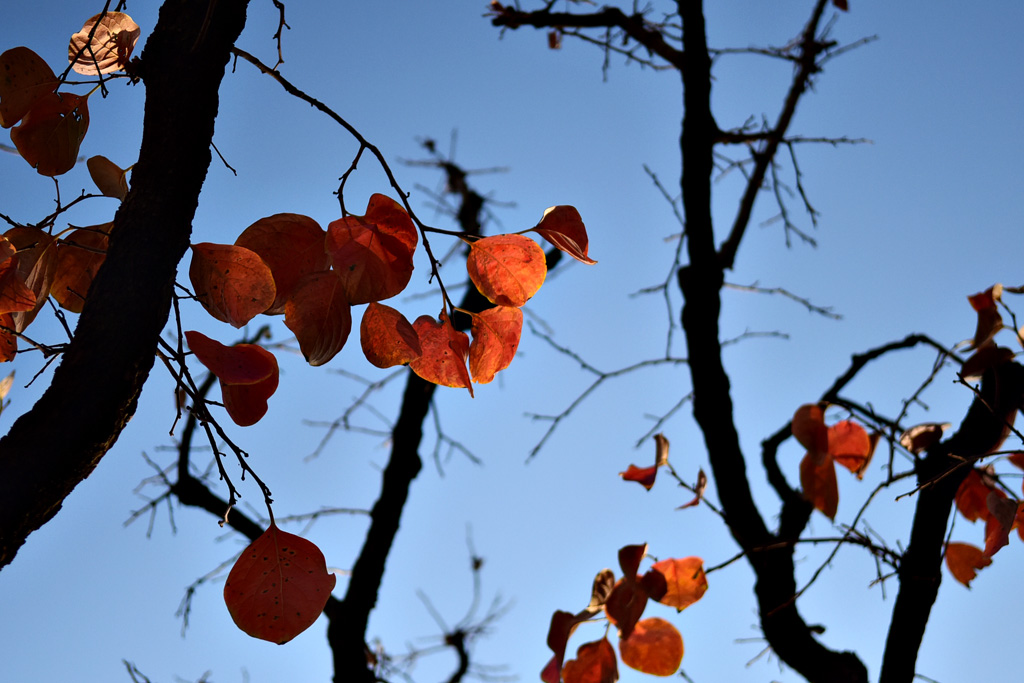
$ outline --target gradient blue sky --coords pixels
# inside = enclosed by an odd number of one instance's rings
[[[770,517],[778,502],[759,478],[758,445],[843,372],[853,354],[918,331],[951,345],[973,334],[974,316],[965,297],[996,282],[1020,284],[1024,138],[1021,134],[1024,7],[1004,0],[970,8],[955,2],[855,3],[832,30],[841,43],[875,35],[879,39],[830,63],[800,107],[791,130],[804,135],[864,137],[871,145],[800,148],[805,187],[822,217],[816,230],[793,202],[794,218],[819,244],[786,247],[779,224],[759,227],[776,209],[763,195],[730,282],[786,288],[844,315],[829,321],[781,298],[726,292],[722,335],[782,331],[789,339],[754,338],[727,349],[739,424],[761,510]],[[588,225],[595,267],[572,264],[552,276],[527,310],[556,340],[606,372],[664,354],[668,319],[661,298],[629,296],[668,277],[679,225],[642,166],[673,188],[678,183],[681,85],[676,75],[612,62],[604,81],[599,50],[571,39],[552,52],[543,33],[525,29],[500,35],[483,16],[485,2],[287,3],[284,75],[335,109],[384,152],[423,219],[440,227],[452,227],[416,186],[440,190],[439,173],[400,162],[425,157],[416,140],[431,136],[444,150],[457,129],[456,161],[469,169],[504,166],[509,172],[472,177],[476,189],[516,206],[493,205],[492,232],[530,228],[550,204],[574,204]],[[416,481],[369,633],[393,652],[436,643],[437,628],[416,592],[425,592],[451,625],[462,616],[471,599],[467,527],[484,564],[484,603],[498,593],[515,605],[476,650],[476,659],[532,682],[550,654],[544,642],[551,611],[585,606],[592,577],[626,544],[648,542],[655,557],[698,555],[714,566],[736,552],[720,521],[706,508],[676,512],[687,497],[664,480],[649,493],[617,476],[629,463],[648,464],[654,444],[636,441],[690,389],[686,367],[642,372],[606,383],[563,423],[529,465],[525,457],[547,427],[525,413],[559,414],[594,378],[539,338],[526,335],[514,365],[472,401],[464,391],[441,390],[436,408],[443,431],[484,461],[476,467],[458,453],[434,468],[429,433],[423,451],[427,466]],[[153,473],[142,454],[167,465],[173,418],[172,380],[157,367],[132,422],[114,449],[0,576],[0,681],[128,681],[120,660],[131,660],[154,681],[241,682],[328,681],[331,674],[322,621],[282,648],[250,639],[234,627],[221,600],[221,578],[198,588],[186,637],[175,614],[186,586],[232,557],[244,544],[204,513],[175,508],[175,534],[162,507],[147,540],[146,521],[122,525],[145,502],[135,487]],[[196,217],[194,241],[229,242],[256,218],[284,211],[308,214],[324,225],[339,216],[333,191],[357,148],[345,131],[241,63],[225,80],[215,142],[239,176],[214,162]],[[373,504],[389,445],[378,435],[340,432],[319,458],[307,460],[324,431],[303,422],[340,416],[363,387],[335,369],[379,379],[352,343],[324,369],[307,368],[298,357],[281,354],[282,382],[267,418],[256,427],[231,429],[275,494],[277,515]],[[944,683],[1017,678],[1020,542],[1013,540],[969,590],[946,579],[919,660],[919,672]],[[750,571],[739,561],[710,576],[707,597],[684,613],[648,608],[678,625],[687,644],[683,670],[697,683],[799,680],[761,652]],[[832,647],[857,650],[875,678],[896,586],[868,587],[876,574],[872,559],[846,548],[801,601],[807,619],[828,626],[822,639]],[[791,71],[785,63],[751,56],[724,56],[716,63],[713,104],[722,128],[777,113]],[[707,7],[708,38],[715,47],[785,44],[798,33],[812,4],[727,0]],[[102,3],[40,0],[10,6],[0,27],[0,50],[26,44],[61,71],[68,38]],[[106,99],[91,98],[92,125],[81,152],[131,164],[138,149],[144,90],[117,84]],[[931,353],[909,351],[871,367],[848,392],[892,416],[932,367]],[[52,209],[53,184],[7,153],[0,154],[0,211],[20,222],[35,223]],[[354,515],[294,528],[321,546],[331,566],[347,568],[362,541],[366,520]],[[664,425],[675,467],[691,481],[708,460],[686,407]],[[881,495],[866,520],[892,544],[905,542],[913,503],[899,486]],[[944,372],[909,421],[959,421],[971,397]],[[240,46],[272,63],[277,14],[270,1],[253,2]],[[42,363],[30,352],[14,362],[18,380],[0,430],[31,404],[51,372],[25,387]],[[372,192],[390,192],[379,168],[365,157],[346,192],[349,205],[360,210]],[[841,475],[839,521],[848,521],[883,474],[881,458],[863,483]],[[399,383],[391,383],[356,420],[378,431],[396,414]],[[409,318],[439,310],[421,262],[412,284],[425,298],[398,297]],[[735,173],[716,184],[715,217],[722,230],[731,223],[739,184]],[[109,221],[116,201],[97,198],[65,216],[75,226]],[[419,662],[412,673],[418,682],[442,680],[454,664],[446,653]],[[234,331],[193,309],[185,324],[229,343]],[[64,200],[92,187],[83,164],[60,179]],[[147,36],[156,20],[157,2],[133,2],[127,9]],[[798,550],[801,586],[823,561],[823,549]],[[787,442],[781,460],[795,482],[801,450]],[[40,316],[32,331],[42,339],[60,340],[59,327]],[[960,522],[953,538],[980,543],[982,530]],[[574,636],[570,650],[603,632],[593,625]],[[816,514],[811,532],[831,535],[829,520]],[[465,277],[454,265],[441,273],[452,286]],[[257,489],[245,483],[246,503],[262,507]],[[652,680],[622,669],[622,681]],[[278,319],[275,340],[289,337]]]

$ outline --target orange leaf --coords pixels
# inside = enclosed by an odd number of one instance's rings
[[[969,544],[952,542],[947,544],[945,558],[947,567],[955,579],[969,588],[971,581],[977,576],[977,571],[991,564],[991,559],[984,554],[981,549]]]
[[[21,156],[41,175],[53,177],[68,172],[76,163],[81,142],[88,130],[89,120],[87,97],[66,93],[48,93],[34,101],[20,123],[11,130],[11,138]]]
[[[849,420],[844,420],[828,428],[828,449],[837,464],[842,465],[862,479],[864,472],[872,457],[875,444],[863,427]]]
[[[68,58],[72,68],[75,72],[86,75],[96,75],[112,73],[124,68],[140,36],[140,27],[125,13],[109,11],[104,14],[98,14],[87,20],[80,31],[72,35],[69,43]]]
[[[797,441],[816,457],[819,462],[828,449],[828,431],[824,422],[824,410],[821,404],[806,404],[799,407],[792,418],[791,430]]]
[[[627,638],[632,632],[643,613],[648,600],[648,596],[643,586],[633,580],[624,578],[618,581],[605,602],[604,609],[609,621],[618,628],[620,638]]]
[[[278,364],[273,354],[258,345],[248,344],[226,346],[195,331],[186,331],[185,336],[190,348],[196,356],[220,381],[224,406],[232,420],[240,426],[249,426],[259,421],[268,410],[267,401],[278,386]]]
[[[29,311],[33,309],[37,302],[36,295],[27,285],[19,272],[19,264],[14,244],[5,237],[0,237],[0,314]]]
[[[989,514],[986,523],[985,548],[984,552],[986,556],[991,557],[1001,548],[1008,544],[1009,533],[1016,519],[1018,508],[1017,502],[1008,499],[1005,493],[999,490],[993,490],[988,494],[986,502]]]
[[[75,230],[60,240],[56,248],[56,259],[55,272],[50,289],[51,294],[62,308],[77,313],[81,312],[86,295],[97,272],[105,259],[108,240],[108,233],[113,224],[109,223]]]
[[[838,490],[834,462],[830,454],[826,453],[825,457],[820,464],[816,464],[812,453],[808,452],[800,463],[800,475],[803,497],[829,518],[834,520],[838,505]]]
[[[642,578],[641,582],[651,597],[661,603],[676,608],[679,612],[701,599],[707,589],[708,584],[703,568],[703,559],[691,556],[679,559],[669,559],[656,562]]]
[[[285,308],[285,325],[295,334],[304,357],[311,366],[319,366],[328,362],[339,352],[346,342],[352,327],[351,309],[341,290],[341,284],[333,271],[326,270],[305,275],[294,288]]]
[[[631,634],[618,642],[623,664],[647,674],[662,676],[672,676],[680,667],[684,652],[683,640],[678,630],[668,622],[657,617],[640,620]]]
[[[383,304],[371,302],[364,311],[360,328],[361,345],[365,356],[370,363],[380,368],[385,368],[406,364],[422,355],[422,349],[415,329],[399,311]]]
[[[533,230],[537,232],[555,247],[586,264],[596,264],[598,261],[588,258],[588,238],[585,227],[579,213],[575,207],[562,205],[546,209],[539,224]]]
[[[975,522],[979,519],[987,519],[989,515],[988,508],[986,503],[988,495],[994,489],[985,480],[977,469],[972,469],[958,488],[955,498],[956,508],[967,521]]]
[[[17,351],[17,335],[10,331],[16,328],[13,319],[12,314],[0,314],[0,362],[7,362],[13,360]]]
[[[347,216],[329,224],[326,246],[334,268],[341,278],[346,296],[352,305],[387,299],[401,292],[409,282],[413,268],[413,256],[418,240],[418,234],[412,220],[399,204],[385,195],[375,194],[370,199],[365,216]]]
[[[564,683],[613,683],[618,680],[617,662],[614,650],[606,637],[601,640],[585,643],[578,648],[576,659],[567,661],[562,671]]]
[[[18,46],[0,54],[0,72],[3,76],[0,80],[0,127],[9,128],[22,119],[34,103],[41,97],[53,92],[59,84],[57,77],[43,59],[28,47]]]
[[[53,237],[38,227],[19,226],[8,230],[4,235],[18,251],[16,258],[19,277],[33,293],[36,300],[35,306],[29,311],[14,313],[13,318],[15,329],[22,332],[35,317],[49,295],[57,264],[57,244]]]
[[[484,384],[492,381],[496,373],[508,367],[516,353],[521,335],[523,319],[522,311],[518,308],[505,306],[497,306],[472,316],[472,332],[473,338],[469,351],[469,367],[474,382]]]
[[[283,645],[311,626],[320,615],[336,583],[336,575],[327,572],[325,558],[317,546],[301,537],[282,531],[272,523],[270,527],[243,552],[230,571],[224,589],[224,599],[233,620],[239,628],[250,636]]]
[[[473,242],[467,262],[467,271],[476,288],[491,302],[503,306],[522,306],[537,292],[544,282],[547,271],[544,252],[535,241],[522,235],[509,234],[487,237]]]
[[[641,484],[645,489],[650,490],[653,486],[656,480],[657,466],[653,466],[641,468],[630,463],[626,471],[618,473],[625,481],[633,481]]]
[[[427,315],[420,316],[412,325],[418,337],[422,351],[421,356],[409,362],[409,367],[419,376],[426,381],[445,386],[468,389],[472,398],[473,390],[466,363],[469,353],[469,336],[454,329],[446,314],[442,312],[438,321]]]
[[[284,312],[286,303],[300,279],[310,273],[328,270],[332,262],[325,250],[326,233],[315,220],[304,215],[289,213],[281,213],[259,219],[243,231],[235,241],[235,246],[246,248],[258,254],[271,271],[276,289],[276,298],[265,313],[276,314]]]
[[[126,171],[122,169],[104,156],[93,156],[87,160],[87,167],[93,181],[104,196],[117,198],[123,201],[128,193],[128,186],[126,178]]]
[[[191,245],[193,255],[189,273],[196,298],[214,318],[240,329],[257,315],[267,310],[275,302],[276,290],[271,270],[256,252],[243,247],[208,243],[200,243]]]

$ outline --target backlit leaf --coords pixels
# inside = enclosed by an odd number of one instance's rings
[[[954,578],[969,589],[971,581],[977,576],[977,571],[990,565],[992,561],[978,548],[971,544],[952,542],[947,544],[945,556],[945,560],[947,567]]]
[[[922,423],[907,430],[899,437],[899,444],[914,454],[919,454],[940,441],[944,432],[951,427],[951,423]]]
[[[676,508],[677,510],[697,506],[703,498],[708,482],[708,477],[701,467],[698,473],[698,477],[696,485],[694,489],[695,494],[692,500]]]
[[[341,284],[333,271],[326,270],[305,275],[294,288],[285,308],[285,325],[295,334],[304,357],[311,366],[319,366],[328,362],[339,352],[346,342],[352,327],[351,308],[341,290]]]
[[[278,364],[273,354],[260,346],[251,344],[241,344],[226,346],[195,331],[186,331],[185,336],[190,348],[198,360],[219,379],[222,392],[222,401],[231,419],[240,426],[249,426],[259,421],[268,409],[267,402],[276,390],[279,379]]]
[[[984,552],[986,556],[991,557],[1001,548],[1008,544],[1009,533],[1016,519],[1018,508],[1018,502],[1009,499],[1003,491],[995,489],[988,494],[986,502],[989,514],[986,524],[985,547]]]
[[[657,466],[643,467],[643,468],[630,464],[626,470],[618,474],[626,481],[633,481],[641,484],[645,489],[650,490],[653,486],[656,480]]]
[[[283,313],[287,302],[300,279],[310,273],[328,270],[331,264],[330,256],[325,251],[326,233],[313,218],[299,214],[281,213],[259,219],[243,231],[235,241],[235,245],[255,252],[271,270],[276,290],[276,296],[273,305],[264,312],[270,314]]]
[[[578,260],[587,264],[594,264],[598,262],[588,257],[588,237],[581,216],[575,207],[562,205],[546,209],[539,224],[533,229],[554,246]]]
[[[18,251],[17,256],[18,274],[35,296],[36,304],[31,310],[13,314],[15,329],[21,333],[35,317],[49,295],[57,265],[57,242],[51,235],[37,227],[19,226],[6,231],[5,236]]]
[[[972,469],[960,485],[955,496],[955,501],[957,509],[963,517],[969,521],[974,522],[980,519],[984,520],[988,518],[987,496],[993,490],[992,485],[985,481],[978,469]]]
[[[522,306],[538,291],[545,279],[547,271],[544,252],[535,241],[522,235],[507,234],[488,237],[473,242],[467,261],[467,270],[472,281],[479,291],[491,302],[503,306]]]
[[[473,338],[469,351],[469,368],[474,382],[484,384],[492,381],[496,373],[508,367],[516,353],[521,335],[523,319],[522,311],[518,308],[506,306],[497,306],[473,315],[471,331]]]
[[[421,356],[409,362],[409,367],[421,378],[439,385],[460,388],[467,388],[472,396],[473,390],[468,369],[466,364],[469,353],[469,336],[453,328],[446,314],[442,313],[440,319],[436,320],[430,316],[421,316],[412,324],[419,340],[422,352]]]
[[[861,478],[872,457],[875,445],[865,429],[860,425],[849,420],[843,420],[828,428],[828,450],[837,464],[841,465]]]
[[[662,676],[671,676],[677,672],[681,664],[684,652],[683,640],[678,630],[670,623],[662,619],[655,617],[639,621],[630,635],[626,638],[620,640],[619,647],[623,663],[632,668],[647,674]]]
[[[108,11],[94,16],[87,20],[80,31],[72,35],[69,43],[68,58],[73,70],[78,73],[86,75],[95,75],[111,73],[121,70],[128,61],[141,33],[140,27],[125,13]]]
[[[803,497],[829,518],[834,520],[838,505],[838,489],[834,462],[831,455],[827,453],[821,463],[817,464],[812,454],[808,452],[800,463],[800,477]]]
[[[0,314],[0,362],[7,362],[13,360],[17,351],[17,336],[12,330],[16,328],[11,314]]]
[[[361,345],[365,356],[370,363],[380,368],[385,368],[406,364],[420,356],[422,352],[418,336],[411,323],[398,310],[372,301],[365,310],[361,321],[360,332]]]
[[[91,178],[103,195],[108,197],[117,198],[123,201],[128,193],[128,187],[125,170],[121,168],[105,157],[97,155],[89,158],[86,162]]]
[[[606,637],[601,640],[585,643],[578,648],[576,658],[565,663],[562,673],[564,683],[613,683],[618,680],[617,661],[614,650]]]
[[[214,318],[240,329],[257,315],[267,310],[275,301],[276,289],[271,271],[257,253],[244,247],[209,243],[200,243],[191,245],[193,254],[189,274],[196,298]]]
[[[36,295],[27,285],[19,272],[16,248],[6,237],[0,237],[0,314],[28,311],[33,309],[36,304]]]
[[[81,142],[88,130],[89,120],[87,97],[66,93],[48,93],[35,100],[19,124],[11,130],[11,138],[21,156],[41,175],[53,177],[67,172],[76,164]]]
[[[641,582],[651,597],[661,603],[676,608],[678,612],[698,601],[706,591],[708,586],[701,557],[691,557],[663,560],[656,563],[643,576]]]
[[[385,195],[375,194],[370,199],[365,216],[347,216],[329,224],[326,247],[334,267],[342,281],[347,298],[352,305],[388,299],[401,292],[409,282],[413,268],[413,256],[418,240],[418,234],[412,220],[399,204]]]
[[[824,421],[824,407],[819,404],[806,404],[799,407],[792,418],[791,430],[797,441],[820,461],[824,454],[828,449],[828,431]]]
[[[328,573],[324,556],[316,545],[300,537],[280,530],[272,523],[268,529],[244,551],[231,569],[224,587],[224,599],[233,620],[238,627],[250,636],[283,645],[311,626],[320,615],[336,583],[336,575]]]
[[[108,223],[74,230],[60,240],[56,248],[56,261],[55,272],[50,289],[50,293],[62,308],[76,313],[81,312],[85,299],[95,275],[105,259],[108,240],[107,234],[112,227],[112,223]]]
[[[60,83],[52,70],[40,56],[27,47],[19,46],[6,51],[0,54],[0,117],[0,127],[10,128],[23,118],[34,102],[43,96],[52,93]]]

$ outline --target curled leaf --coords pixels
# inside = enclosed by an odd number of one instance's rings
[[[342,348],[346,342],[352,327],[351,308],[341,290],[341,284],[333,271],[327,270],[306,274],[294,287],[285,307],[285,325],[295,334],[304,357],[311,366],[320,366],[331,360]]]
[[[598,262],[588,257],[588,236],[580,214],[575,207],[563,205],[546,209],[540,222],[533,230],[557,248],[589,266]]]
[[[85,75],[96,75],[112,73],[122,69],[128,62],[141,33],[140,27],[125,13],[108,11],[94,16],[87,20],[80,31],[72,35],[69,43],[68,54],[69,63],[75,72]]]
[[[91,178],[103,195],[108,197],[117,198],[123,201],[128,193],[128,186],[126,176],[127,171],[121,168],[105,157],[97,155],[89,158],[86,162]]]
[[[220,382],[224,406],[232,420],[240,426],[249,426],[259,421],[268,409],[267,402],[278,386],[278,364],[273,354],[260,346],[252,344],[241,344],[226,346],[196,331],[185,331],[185,337],[191,350],[199,361],[216,376]]]

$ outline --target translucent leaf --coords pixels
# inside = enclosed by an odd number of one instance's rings
[[[311,366],[319,366],[328,362],[340,351],[346,342],[352,327],[351,308],[341,290],[341,284],[333,271],[326,270],[305,275],[294,288],[285,308],[285,325],[295,334],[304,357]]]
[[[627,470],[619,473],[623,480],[636,482],[641,484],[645,489],[650,490],[653,486],[656,480],[657,466],[643,467],[639,467],[630,463]]]
[[[641,582],[652,599],[681,611],[702,598],[708,587],[701,557],[691,557],[663,560],[656,563],[643,576]]]
[[[677,672],[681,664],[684,652],[683,640],[678,630],[670,623],[662,619],[655,617],[639,621],[630,635],[626,638],[620,640],[619,647],[623,663],[632,668],[647,674],[662,676],[671,676]]]
[[[16,331],[22,332],[35,317],[49,296],[57,265],[57,241],[50,235],[38,227],[18,226],[7,231],[4,235],[17,250],[17,268],[19,277],[34,294],[36,302],[31,310],[14,313],[13,318]]]
[[[988,518],[987,496],[993,490],[992,485],[985,480],[977,469],[972,469],[960,485],[955,496],[955,501],[957,509],[963,517],[969,521],[974,522],[980,519],[984,520]]]
[[[275,301],[265,312],[269,314],[283,313],[287,302],[299,280],[310,273],[328,270],[331,264],[330,256],[325,251],[326,233],[313,218],[299,214],[281,213],[259,219],[243,231],[235,241],[236,246],[246,248],[258,254],[271,271],[276,289]]]
[[[807,452],[800,464],[800,477],[803,497],[829,518],[834,520],[838,505],[838,489],[834,463],[831,455],[827,453],[821,463],[817,464],[811,452]]]
[[[224,599],[235,625],[250,636],[283,645],[311,626],[321,614],[336,583],[335,575],[327,572],[325,558],[317,546],[302,538],[280,530],[273,524],[243,552],[230,571],[224,587]]]
[[[469,336],[454,329],[446,315],[442,313],[440,319],[436,320],[429,316],[420,316],[412,325],[418,337],[422,352],[421,356],[411,361],[408,366],[419,376],[426,381],[445,386],[460,388],[467,388],[472,396],[473,390],[466,362],[469,354]]]
[[[567,661],[562,671],[563,683],[613,683],[618,680],[617,661],[615,652],[606,637],[601,640],[582,644],[577,650],[576,659]]]
[[[522,235],[496,235],[472,242],[470,253],[467,259],[467,268],[470,278],[479,291],[491,302],[503,306],[521,307],[537,292],[544,282],[547,273],[544,252],[535,241]]]
[[[112,227],[112,223],[108,223],[75,230],[60,240],[56,249],[56,262],[54,278],[50,288],[50,293],[62,308],[76,313],[81,312],[86,295],[97,272],[105,259],[108,240],[107,234]]]
[[[828,431],[824,421],[824,407],[819,404],[806,404],[799,407],[792,418],[791,430],[797,441],[820,460],[828,449]]]
[[[492,381],[496,373],[508,367],[515,355],[520,341],[523,321],[523,314],[519,308],[504,306],[497,306],[472,316],[472,325],[471,330],[473,338],[469,351],[469,368],[474,382],[485,384]]]
[[[278,386],[278,364],[273,354],[260,346],[251,344],[241,344],[226,346],[195,331],[186,331],[185,336],[190,349],[199,361],[211,371],[219,380],[222,392],[222,401],[231,419],[240,426],[249,426],[259,421],[268,410],[267,402]]]
[[[978,548],[971,544],[952,542],[947,544],[945,556],[946,565],[950,572],[957,581],[969,588],[971,581],[977,576],[977,571],[990,565],[992,561]]]
[[[19,46],[6,51],[0,54],[0,72],[3,76],[0,80],[0,127],[10,128],[20,121],[38,99],[53,92],[60,83],[52,70],[40,56],[27,47]]]
[[[875,445],[865,429],[860,425],[849,420],[844,420],[828,428],[828,450],[837,464],[841,465],[861,478],[872,457]]]
[[[422,349],[415,329],[399,311],[383,304],[372,302],[367,307],[363,315],[360,328],[361,345],[365,356],[370,363],[380,368],[385,368],[406,364],[422,355]]]
[[[69,43],[68,58],[73,70],[78,73],[86,75],[95,75],[111,73],[121,70],[128,61],[141,33],[140,28],[127,14],[112,11],[95,15],[85,22],[81,31],[72,35]]]
[[[89,117],[87,97],[66,93],[48,93],[36,100],[18,125],[11,130],[11,138],[21,156],[41,175],[53,177],[68,172],[76,164],[80,145],[89,127]]]
[[[585,227],[578,211],[573,206],[554,206],[545,210],[541,222],[533,229],[554,246],[578,260],[587,264],[594,264],[598,262],[588,257],[588,238]]]
[[[27,286],[19,272],[15,246],[5,237],[0,237],[0,314],[28,311],[33,309],[36,304],[36,297],[34,292]]]
[[[325,244],[334,268],[342,281],[347,300],[354,305],[387,299],[401,292],[409,282],[413,268],[413,256],[418,240],[418,234],[409,216],[399,204],[385,195],[375,194],[370,199],[365,216],[348,216],[330,223]]]
[[[125,170],[121,168],[105,157],[97,155],[89,158],[86,163],[91,178],[103,195],[108,197],[117,198],[123,201],[128,193],[128,187]]]
[[[189,274],[196,298],[214,318],[240,329],[257,315],[267,310],[275,301],[276,289],[271,271],[257,253],[243,247],[208,243],[200,243],[191,245],[193,253]]]

